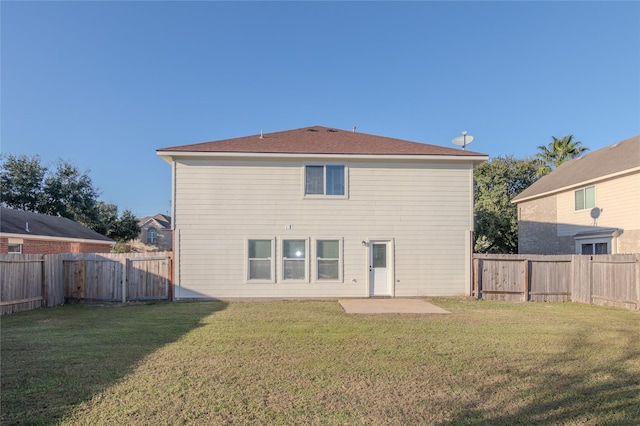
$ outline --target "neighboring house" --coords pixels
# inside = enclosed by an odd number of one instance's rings
[[[142,218],[138,222],[141,231],[138,239],[144,246],[149,247],[153,250],[171,251],[172,247],[171,217],[163,214],[158,214]]]
[[[519,253],[558,254],[611,254],[640,252],[640,136],[635,136],[564,163],[529,187],[512,200],[517,203],[519,231]]]
[[[59,217],[0,207],[0,254],[12,253],[23,254],[48,254],[71,253],[109,253],[115,242],[108,238],[67,218]]]
[[[160,149],[156,153],[172,165],[173,213],[176,298],[257,297],[343,297],[464,295],[470,293],[471,236],[473,229],[473,165],[487,160],[486,154],[316,126],[261,135]]]

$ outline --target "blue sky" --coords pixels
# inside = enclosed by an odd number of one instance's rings
[[[640,134],[640,2],[208,2],[128,1],[97,2],[1,1],[1,153],[36,155],[53,167],[57,159],[68,160],[89,173],[103,200],[141,216],[168,212],[170,203],[170,166],[154,154],[158,148],[320,125],[403,139],[452,147],[451,140],[465,130],[476,139],[467,149],[491,155],[524,158],[536,154],[538,145],[548,144],[552,136],[572,135],[592,150]]]

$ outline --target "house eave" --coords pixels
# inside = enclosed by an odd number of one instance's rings
[[[634,168],[595,178],[569,185],[549,191],[525,197],[521,198],[516,197],[510,202],[515,204],[549,196],[568,191],[607,180],[633,174],[640,171],[640,166]]]
[[[403,154],[399,155],[387,154],[346,154],[318,153],[262,153],[240,152],[219,152],[163,151],[159,150],[157,155],[170,164],[176,159],[199,158],[212,158],[219,159],[224,158],[275,159],[344,159],[396,161],[416,161],[461,162],[477,164],[488,161],[488,156],[484,155],[467,155],[463,156],[451,155],[409,155]]]

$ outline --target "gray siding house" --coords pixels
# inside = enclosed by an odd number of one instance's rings
[[[532,185],[513,199],[518,208],[519,244],[519,253],[556,254],[612,254],[640,252],[640,136],[635,136],[564,163]]]

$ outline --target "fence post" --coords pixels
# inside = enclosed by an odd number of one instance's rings
[[[589,304],[593,304],[593,255],[589,256]]]
[[[472,262],[472,278],[473,276],[472,285],[472,297],[478,298],[478,294],[477,290],[478,286],[478,264],[479,260],[473,257]]]
[[[46,307],[48,304],[48,297],[46,277],[46,267],[45,262],[46,262],[44,254],[40,257],[42,258],[41,267],[42,298],[41,307]]]
[[[527,302],[529,298],[529,281],[528,266],[529,262],[528,259],[524,259],[523,262],[523,278],[524,284],[523,282],[524,289],[523,287],[524,293],[523,291],[524,302]]]
[[[635,282],[636,286],[636,296],[637,300],[636,305],[636,309],[640,310],[640,254],[636,254],[635,258],[636,264],[636,278]]]
[[[125,258],[121,260],[122,268],[122,303],[126,303],[127,299],[127,272],[128,260],[129,259]]]

